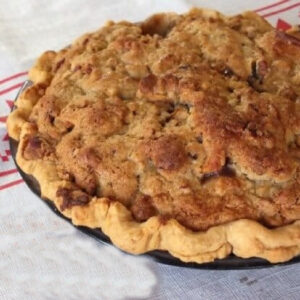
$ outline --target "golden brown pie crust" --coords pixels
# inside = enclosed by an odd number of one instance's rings
[[[244,258],[255,256],[274,262],[285,262],[300,253],[300,147],[300,47],[299,32],[293,30],[290,34],[277,31],[257,14],[248,12],[230,18],[211,10],[194,9],[186,14],[158,14],[139,24],[109,22],[98,31],[84,35],[68,47],[58,52],[47,51],[39,59],[28,75],[35,84],[22,93],[16,104],[17,108],[7,120],[9,135],[19,141],[17,162],[25,172],[34,176],[40,184],[43,197],[52,200],[60,211],[75,224],[101,229],[120,248],[130,253],[139,254],[155,249],[166,250],[183,261],[203,263],[226,257],[231,253]]]

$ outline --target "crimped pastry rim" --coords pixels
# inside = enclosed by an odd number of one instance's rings
[[[243,259],[236,256],[232,255],[221,260],[200,264],[193,262],[183,262],[179,259],[169,254],[167,251],[155,250],[144,253],[158,262],[169,265],[181,266],[195,268],[199,268],[223,270],[231,270],[267,267],[271,267],[277,265],[269,263],[267,260],[261,260],[258,258],[252,257],[248,259]],[[98,228],[94,229],[84,226],[77,226],[73,224],[71,219],[64,216],[51,200],[41,197],[39,184],[34,177],[23,172],[16,162],[16,152],[18,145],[17,141],[16,141],[11,138],[9,140],[13,158],[19,171],[21,176],[31,191],[35,194],[58,216],[70,223],[76,228],[82,232],[108,245],[113,245],[109,238],[103,234],[102,230]],[[300,258],[300,256],[295,256],[292,260],[282,263],[283,265],[297,263]],[[35,182],[31,182],[31,176]]]
[[[105,198],[94,198],[86,207],[76,206],[62,212],[59,208],[60,199],[55,194],[57,186],[61,186],[62,182],[53,181],[44,186],[42,181],[51,179],[45,174],[50,166],[43,162],[34,165],[30,162],[23,159],[19,153],[22,146],[22,136],[28,133],[28,126],[24,123],[21,130],[21,141],[16,158],[17,164],[22,166],[22,170],[32,175],[40,182],[42,196],[54,200],[55,207],[76,226],[86,226],[92,228],[100,228],[111,240],[114,245],[127,252],[134,254],[140,254],[154,250],[166,250],[173,256],[185,262],[205,263],[224,258],[231,253],[242,258],[259,257],[267,260],[272,263],[285,262],[300,254],[300,220],[291,224],[273,229],[269,229],[255,221],[244,219],[213,227],[204,232],[193,232],[181,225],[174,219],[168,220],[162,223],[159,217],[152,217],[144,223],[136,222],[127,208],[118,202],[111,202]],[[211,247],[204,247],[209,243]],[[95,216],[94,212],[98,212]]]

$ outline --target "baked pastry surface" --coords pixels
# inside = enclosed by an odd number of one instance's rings
[[[141,23],[109,22],[98,31],[84,35],[68,47],[58,52],[48,51],[39,58],[29,75],[34,84],[21,95],[8,119],[9,136],[19,141],[17,160],[19,166],[38,180],[43,196],[53,201],[61,212],[76,224],[100,229],[110,237],[113,243],[125,251],[136,254],[156,249],[166,250],[183,261],[206,262],[225,257],[231,253],[244,258],[254,256],[265,258],[271,262],[287,261],[300,253],[300,138],[300,42],[295,31],[290,34],[278,31],[255,13],[249,12],[228,18],[215,11],[194,9],[186,14],[157,14]]]

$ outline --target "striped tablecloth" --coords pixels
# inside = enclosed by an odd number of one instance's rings
[[[20,72],[0,80],[0,145],[0,193],[4,193],[4,190],[8,189],[23,182],[15,167],[9,148],[8,137],[5,124],[8,114],[12,108],[14,99],[18,90],[22,85],[27,76],[27,71],[23,72]]]
[[[5,122],[19,88],[26,79],[28,68],[38,54],[48,48],[63,47],[72,37],[98,26],[108,18],[120,19],[128,18],[136,21],[153,12],[164,10],[186,11],[190,7],[196,5],[218,9],[226,13],[235,13],[249,8],[257,12],[280,30],[286,30],[295,24],[300,24],[300,1],[284,0],[278,2],[270,1],[225,1],[179,1],[158,1],[148,2],[140,0],[128,1],[93,1],[65,0],[50,4],[45,1],[0,1],[0,222],[0,299],[232,299],[300,299],[300,265],[278,266],[270,269],[233,271],[213,271],[193,270],[157,264],[147,257],[135,257],[124,254],[112,247],[102,245],[83,235],[66,223],[52,214],[28,189],[18,173],[11,156]],[[67,32],[58,32],[56,26],[66,24]],[[50,44],[45,46],[48,39]]]

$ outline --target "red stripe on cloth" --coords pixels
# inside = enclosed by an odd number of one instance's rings
[[[23,76],[28,74],[27,70],[26,72],[21,72],[11,76],[3,79],[1,81],[0,79],[0,84],[2,84],[16,78]]]
[[[300,5],[300,2],[299,2],[295,4],[284,8],[276,11],[265,14],[266,15],[261,15],[261,16],[266,18],[267,17],[283,12],[298,6]]]
[[[283,0],[278,2],[277,2],[273,4],[268,5],[261,8],[259,8],[253,11],[258,12],[274,7],[277,6],[286,2],[291,1],[289,0]]]
[[[2,140],[3,141],[8,141],[9,139],[8,134],[6,134]]]
[[[285,31],[291,28],[292,26],[292,25],[286,22],[280,18],[278,18],[276,26],[276,29],[280,30]]]
[[[23,182],[23,179],[18,179],[20,180],[16,180],[6,184],[0,186],[0,190],[4,190],[5,189],[21,183]]]
[[[18,171],[17,169],[10,169],[12,170],[8,170],[0,172],[0,177],[9,175],[15,173],[19,172]]]
[[[20,88],[23,84],[24,82],[17,84],[10,87],[1,91],[0,90],[0,95],[2,95],[7,93],[15,89]]]
[[[7,116],[2,116],[4,117],[0,117],[0,122],[5,123],[7,119]]]
[[[6,102],[8,105],[11,111],[11,109],[12,109],[14,105],[14,101],[10,100],[6,100]]]

